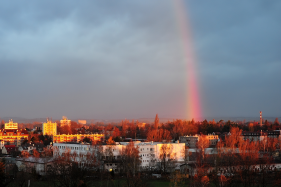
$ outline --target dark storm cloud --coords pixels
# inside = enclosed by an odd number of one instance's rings
[[[204,93],[205,91],[205,114],[209,116],[257,116],[259,110],[263,110],[265,115],[270,116],[280,117],[280,109],[281,104],[277,93],[281,91],[281,87],[277,86],[280,79],[281,57],[280,51],[281,43],[281,39],[280,35],[281,29],[280,21],[281,15],[280,11],[281,5],[280,1],[267,1],[227,2],[215,1],[207,2],[202,6],[193,1],[187,3],[190,12],[197,50],[196,50],[200,63],[200,72]]]
[[[153,117],[158,113],[160,117],[184,117],[186,97],[186,72],[177,22],[172,1],[84,1],[80,2],[68,1],[32,1],[2,2],[0,8],[0,61],[1,69],[0,80],[2,93],[0,99],[1,107],[0,112],[2,116],[37,117],[48,117],[58,118],[64,114],[71,118],[130,118]],[[195,49],[198,60],[200,82],[205,116],[238,115],[253,115],[256,111],[265,110],[272,115],[276,115],[281,102],[276,100],[281,88],[277,86],[280,79],[280,27],[280,1],[229,2],[211,1],[203,4],[196,1],[186,1],[188,17],[191,23],[194,39]],[[262,104],[257,104],[260,99]]]
[[[1,31],[0,39],[2,43],[0,59],[5,66],[2,70],[1,83],[3,90],[15,90],[13,94],[6,93],[2,94],[2,115],[28,117],[49,116],[58,117],[65,114],[70,117],[101,118],[126,118],[153,117],[156,112],[174,116],[178,115],[176,111],[169,114],[171,109],[182,108],[181,99],[171,102],[175,97],[184,96],[184,90],[181,86],[185,84],[183,66],[178,46],[178,40],[173,15],[169,2],[155,2],[107,1],[86,1],[77,3],[66,1],[53,1],[45,2],[31,1],[27,2],[8,3],[1,5]],[[7,79],[11,71],[14,75],[13,79]],[[165,107],[169,103],[170,110]],[[173,90],[179,90],[180,94]]]

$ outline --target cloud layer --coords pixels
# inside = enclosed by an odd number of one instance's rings
[[[185,118],[187,92],[186,79],[186,72],[174,6],[172,1],[115,1],[56,1],[2,2],[0,8],[0,82],[1,86],[0,113],[1,117],[12,116],[31,118],[48,117],[59,118],[63,115],[73,118],[112,119],[154,117],[157,112],[160,117]],[[203,117],[220,116],[249,116],[258,115],[258,111],[263,110],[267,116],[280,116],[281,102],[279,98],[281,59],[280,48],[281,42],[280,31],[281,5],[279,1],[232,2],[224,3],[217,1],[207,2],[203,5],[196,1],[186,1],[185,6],[193,35],[193,41],[198,61],[198,73],[200,89],[202,96]]]

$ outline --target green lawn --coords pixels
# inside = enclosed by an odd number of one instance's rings
[[[170,182],[165,180],[152,180],[147,183],[149,183],[151,187],[169,187]]]

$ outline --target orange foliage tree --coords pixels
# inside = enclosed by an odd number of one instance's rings
[[[151,130],[148,132],[147,139],[149,141],[162,142],[163,140],[170,141],[172,139],[169,131],[164,129],[154,129],[152,130]]]
[[[33,155],[35,158],[39,158],[40,157],[40,153],[35,149],[33,149]]]
[[[21,154],[22,157],[27,158],[31,155],[27,152],[29,151],[22,151]]]
[[[113,140],[111,136],[110,137],[107,141],[106,144],[109,145],[115,145],[115,141]]]

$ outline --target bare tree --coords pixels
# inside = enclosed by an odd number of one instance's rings
[[[134,146],[133,142],[130,142],[121,152],[121,158],[123,170],[125,174],[126,179],[126,183],[125,186],[130,187],[139,187],[146,186],[147,184],[142,178],[140,174],[140,166],[141,162],[139,154],[139,150],[138,146]]]
[[[160,147],[159,157],[159,161],[161,172],[163,172],[165,174],[167,172],[167,168],[169,168],[169,164],[171,169],[172,166],[170,165],[174,162],[172,162],[175,158],[175,156],[173,152],[173,145],[171,144],[162,144]]]

